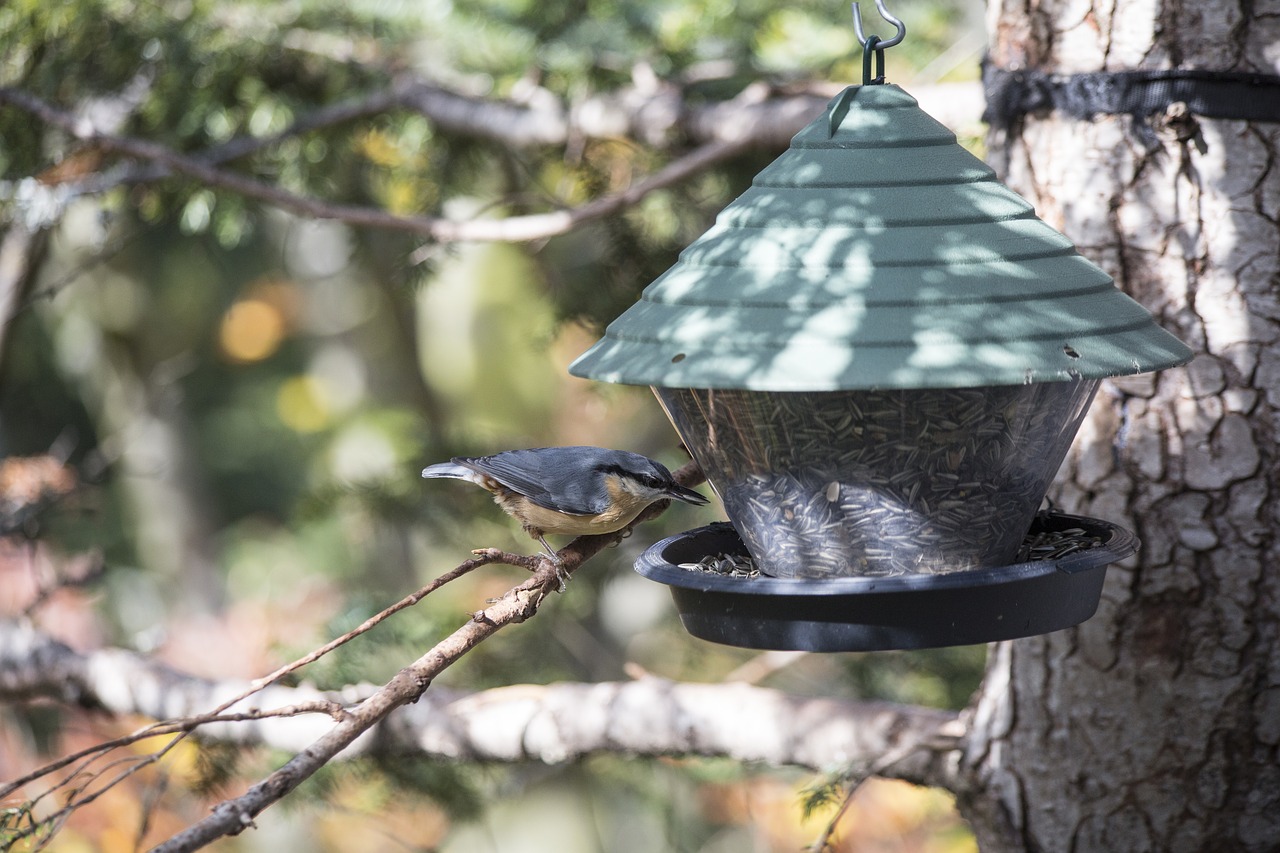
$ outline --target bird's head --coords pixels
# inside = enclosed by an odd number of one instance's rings
[[[616,456],[605,461],[599,468],[611,490],[623,493],[646,504],[665,498],[673,499],[695,505],[704,505],[708,503],[708,499],[694,490],[685,487],[676,482],[669,470],[658,462],[637,454],[617,451]]]

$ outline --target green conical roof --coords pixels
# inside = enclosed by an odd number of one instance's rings
[[[782,391],[981,386],[1112,376],[1172,367],[1191,358],[1189,349],[1155,324],[1147,311],[1117,289],[1108,275],[1078,254],[1072,242],[1036,217],[1029,203],[997,181],[991,169],[961,147],[952,134],[896,85],[872,85],[848,88],[831,102],[826,112],[795,136],[789,149],[757,175],[751,188],[722,211],[713,227],[684,251],[675,265],[645,289],[641,299],[608,327],[604,338],[569,366],[574,375],[627,384]]]

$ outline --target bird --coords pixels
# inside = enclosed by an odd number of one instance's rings
[[[668,469],[656,461],[637,453],[590,446],[558,446],[504,451],[490,456],[452,458],[450,462],[430,465],[422,470],[421,477],[461,479],[478,485],[492,493],[497,504],[540,543],[557,568],[563,561],[545,539],[546,534],[574,536],[614,533],[630,524],[642,510],[656,501],[669,498],[695,505],[707,505],[708,498],[677,483]]]

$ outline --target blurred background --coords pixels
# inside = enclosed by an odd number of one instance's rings
[[[114,644],[151,653],[185,671],[209,677],[256,677],[339,634],[488,545],[531,554],[537,547],[476,488],[417,477],[426,463],[518,447],[585,443],[639,451],[677,468],[685,459],[649,390],[573,380],[564,369],[777,153],[756,150],[566,235],[528,244],[426,244],[418,237],[292,216],[229,192],[172,177],[122,185],[69,200],[34,256],[34,272],[13,308],[0,355],[0,458],[50,457],[75,472],[75,489],[0,543],[0,609],[15,614],[48,577],[86,577],[52,595],[33,614],[38,624],[78,649]],[[138,90],[119,132],[194,153],[243,137],[267,139],[322,106],[382,89],[403,73],[473,97],[576,101],[630,85],[640,67],[709,103],[731,97],[755,81],[831,93],[862,77],[848,3],[603,0],[588,2],[157,2],[10,0],[0,8],[0,80],[69,110]],[[719,761],[601,756],[570,766],[472,767],[411,760],[337,763],[259,821],[259,828],[215,848],[250,851],[795,851],[817,838],[841,799],[821,796],[823,776]],[[634,557],[655,540],[723,517],[716,502],[704,509],[678,505],[587,565],[537,619],[497,635],[439,680],[466,690],[526,682],[624,679],[627,664],[673,680],[745,679],[792,692],[962,707],[982,676],[983,648],[840,655],[765,655],[691,639],[680,628],[666,590],[632,573]],[[682,146],[583,138],[564,146],[512,149],[489,139],[442,133],[418,113],[394,109],[262,146],[233,165],[295,192],[407,214],[496,217],[571,207],[629,185],[678,156]],[[126,851],[165,837],[282,761],[280,754],[191,744],[74,817],[48,849]],[[305,670],[302,677],[323,687],[384,680],[521,577],[517,569],[486,567]],[[962,851],[976,849],[947,795],[886,781],[866,784],[835,835],[839,851]],[[916,0],[893,8],[910,33],[887,57],[891,80],[906,87],[976,79],[983,38],[980,6],[955,0]],[[0,225],[32,217],[19,190],[29,178],[54,188],[125,166],[9,107],[0,108]],[[139,724],[37,705],[0,707],[0,779]],[[868,3],[869,30],[886,29]]]

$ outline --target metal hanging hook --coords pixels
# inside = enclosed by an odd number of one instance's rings
[[[884,19],[895,26],[897,32],[892,38],[877,42],[876,49],[881,50],[897,45],[902,41],[906,33],[905,24],[888,11],[883,0],[875,0],[876,9]],[[856,0],[852,4],[852,12],[855,32],[860,43],[866,45],[867,37],[864,33],[859,5]]]

